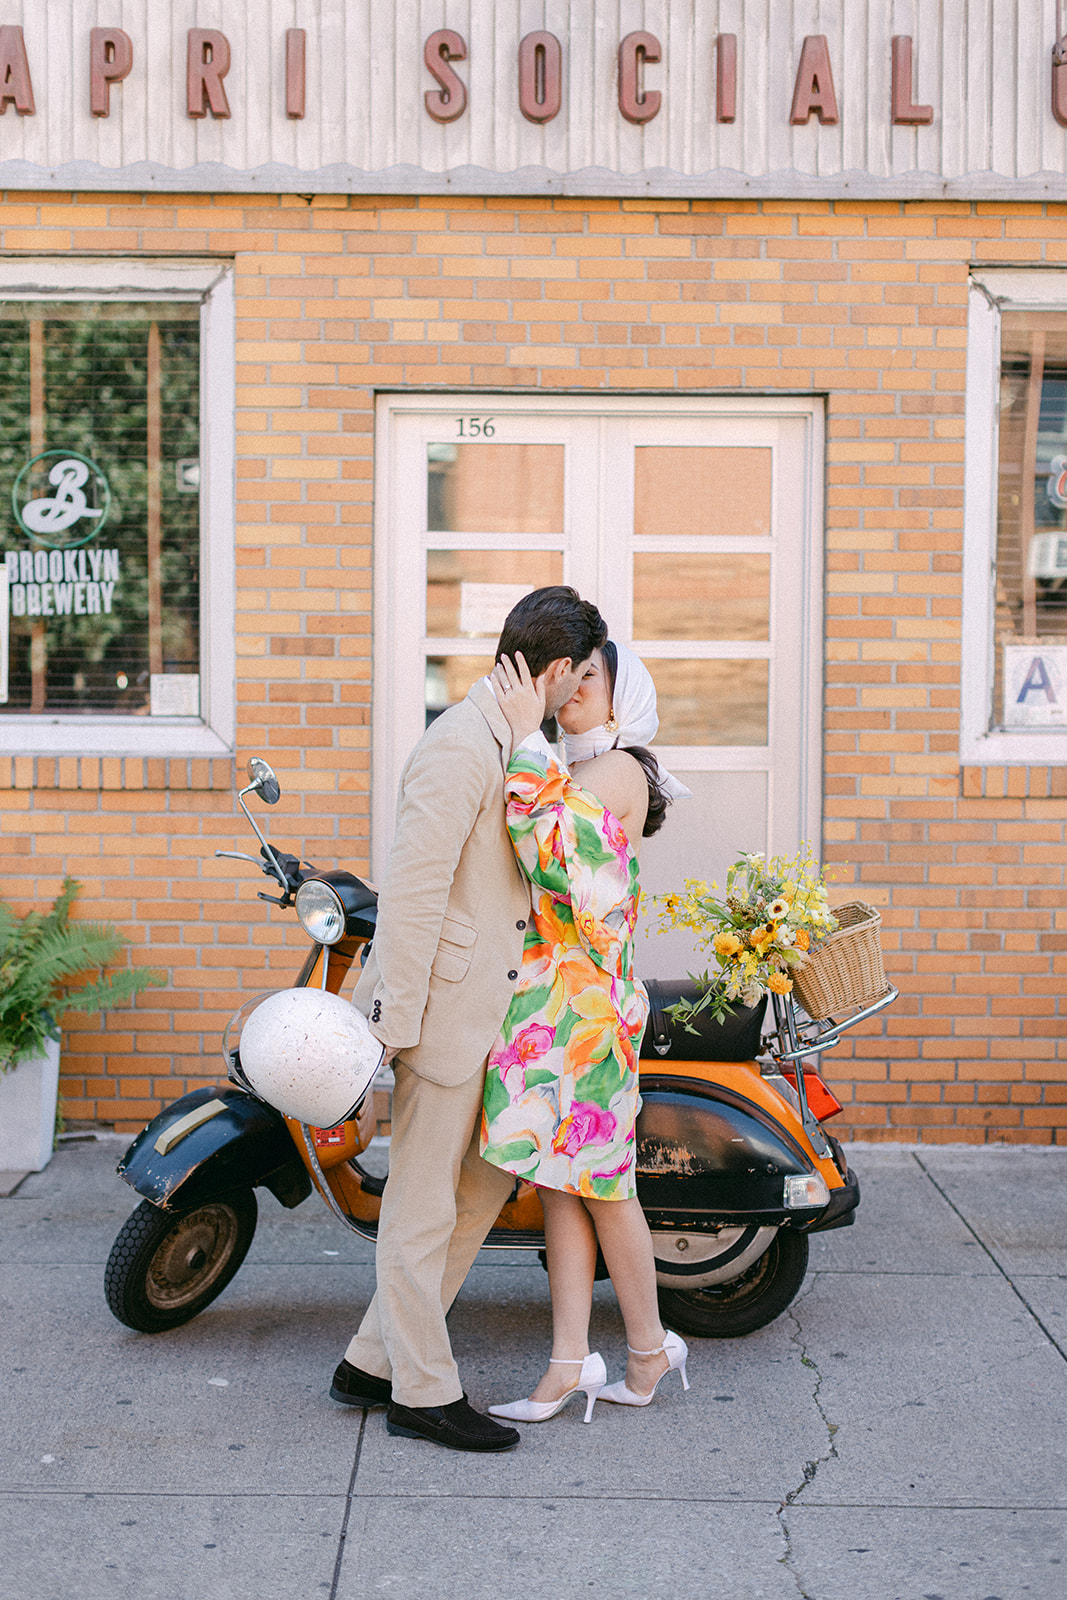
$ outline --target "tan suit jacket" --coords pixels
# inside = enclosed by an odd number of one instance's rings
[[[458,1086],[480,1069],[499,1031],[514,992],[530,905],[530,886],[519,868],[506,826],[503,781],[511,750],[511,732],[490,687],[480,680],[465,698],[434,721],[417,744],[402,773],[395,838],[380,895],[376,937],[353,997],[379,1039],[398,1050],[405,1064],[418,1076],[444,1086]]]

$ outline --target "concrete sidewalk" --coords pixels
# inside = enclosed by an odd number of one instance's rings
[[[103,1263],[135,1197],[113,1174],[119,1143],[71,1143],[0,1205],[3,1383],[0,1403],[0,1594],[3,1600],[410,1600],[568,1600],[577,1595],[768,1600],[1066,1600],[1067,1587],[1067,1149],[856,1147],[851,1154],[865,1191],[857,1226],[812,1240],[812,1271],[792,1311],[747,1340],[691,1342],[689,1395],[671,1378],[641,1413],[599,1405],[588,1429],[576,1404],[545,1426],[525,1429],[519,1450],[502,1458],[469,1457],[386,1435],[383,1411],[342,1410],[327,1398],[328,1379],[373,1288],[372,1252],[310,1200],[291,1214],[260,1191],[260,1225],[246,1264],[217,1303],[185,1329],[155,1337],[133,1334],[113,1320],[102,1297]],[[548,1281],[535,1258],[492,1256],[478,1262],[452,1315],[453,1340],[471,1399],[477,1406],[526,1393],[549,1349]],[[597,1285],[594,1337],[615,1376],[625,1351],[610,1286]]]

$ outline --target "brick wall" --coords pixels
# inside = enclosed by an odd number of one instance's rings
[[[1067,1140],[1067,1057],[1058,995],[1067,958],[1063,770],[961,771],[957,758],[966,294],[969,263],[1067,263],[1067,207],[1047,205],[314,198],[12,195],[0,204],[0,249],[10,252],[212,253],[235,258],[237,287],[239,764],[259,749],[279,768],[286,796],[270,817],[273,839],[320,862],[366,870],[368,841],[373,393],[375,386],[459,385],[491,389],[816,391],[828,395],[825,856],[883,911],[887,962],[903,996],[887,1021],[827,1063],[846,1108],[847,1130],[871,1138]],[[247,848],[247,831],[231,802],[229,763],[1,761],[0,869],[6,895],[21,907],[51,897],[65,868],[83,881],[82,914],[114,917],[170,982],[106,1022],[67,1030],[63,1090],[67,1115],[134,1127],[165,1100],[220,1074],[219,1028],[247,993],[289,981],[305,944],[293,917],[257,903],[252,870],[212,860],[214,847]]]

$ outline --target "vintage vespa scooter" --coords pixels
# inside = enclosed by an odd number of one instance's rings
[[[852,1223],[860,1189],[839,1145],[821,1125],[841,1108],[812,1065],[812,1058],[837,1043],[841,1034],[897,998],[891,987],[842,1023],[801,1021],[790,998],[775,996],[770,1053],[760,1058],[764,1006],[738,1010],[721,1025],[701,1016],[697,1036],[672,1025],[666,1009],[691,987],[649,981],[651,1014],[642,1049],[637,1171],[639,1196],[652,1230],[663,1319],[689,1336],[744,1335],[770,1322],[790,1304],[806,1276],[809,1233]],[[223,1042],[229,1086],[194,1090],[167,1107],[134,1139],[117,1171],[143,1199],[115,1240],[104,1278],[108,1304],[119,1321],[142,1332],[159,1332],[189,1321],[216,1298],[242,1265],[257,1224],[256,1187],[266,1187],[283,1206],[296,1207],[315,1189],[338,1221],[367,1240],[375,1240],[385,1177],[374,1172],[369,1150],[375,1130],[373,1095],[368,1093],[356,1115],[335,1127],[317,1128],[286,1118],[252,1092],[240,1066],[240,1031],[256,1000],[250,1001],[231,1022]],[[283,892],[258,897],[295,910],[312,946],[292,987],[317,986],[336,995],[375,934],[376,896],[374,889],[344,870],[319,871],[268,844],[244,800],[251,792],[273,806],[281,789],[268,763],[253,757],[238,801],[261,843],[260,860],[240,852],[215,852],[256,864]],[[543,1215],[536,1188],[518,1180],[483,1248],[544,1251]]]

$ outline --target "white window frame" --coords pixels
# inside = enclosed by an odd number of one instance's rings
[[[974,269],[970,278],[965,416],[964,561],[963,565],[960,765],[1067,765],[1067,731],[989,730],[990,704],[995,665],[995,579],[999,454],[1000,331],[1002,310],[1056,310],[1064,312],[1067,331],[1067,270]]]
[[[81,755],[156,758],[201,758],[233,755],[236,734],[235,563],[234,505],[235,457],[235,310],[232,266],[218,261],[149,261],[81,258],[72,260],[0,259],[0,300],[185,301],[201,304],[200,331],[200,532],[200,716],[170,717],[6,713],[0,705],[0,752],[21,755]]]

